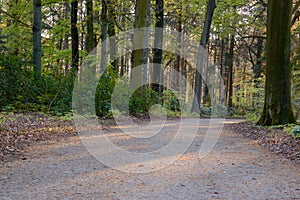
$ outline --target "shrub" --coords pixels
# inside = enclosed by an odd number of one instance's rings
[[[173,111],[177,111],[177,112],[181,111],[181,107],[180,102],[181,99],[177,99],[180,98],[178,92],[167,89],[163,91],[163,98],[162,96],[163,106],[168,110]]]

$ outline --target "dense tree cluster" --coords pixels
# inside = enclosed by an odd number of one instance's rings
[[[130,104],[132,113],[146,114],[152,104],[161,103],[172,113],[180,111],[175,92],[187,103],[193,103],[193,112],[199,111],[197,104],[199,102],[201,114],[210,115],[213,109],[225,109],[228,114],[246,116],[257,121],[263,111],[259,123],[265,125],[295,122],[294,113],[299,117],[300,101],[300,42],[299,1],[291,1],[269,0],[268,4],[263,0],[217,0],[192,0],[188,1],[178,0],[105,0],[101,1],[87,0],[66,1],[52,0],[15,1],[9,0],[0,0],[0,108],[28,110],[58,113],[71,112],[72,92],[74,81],[80,79],[80,66],[90,52],[102,41],[101,50],[101,66],[109,65],[97,87],[96,98],[96,109],[99,116],[110,116],[110,98],[116,81],[125,74],[129,74],[133,84],[141,82],[143,77],[149,80],[159,81],[164,77],[164,87],[160,85],[146,85],[132,97]],[[123,54],[119,44],[123,43],[125,38],[118,38],[119,33],[135,28],[156,27],[179,32],[179,36],[174,36],[174,44],[178,52],[163,51],[159,48],[147,48],[135,50],[128,54]],[[191,38],[196,38],[199,47],[206,49],[208,53],[207,62],[216,63],[201,74],[196,72],[196,67],[179,55],[192,50],[186,49],[183,44]],[[209,76],[217,71],[223,79],[218,88],[204,81],[203,76]],[[135,32],[132,38],[127,38],[134,46],[148,37],[146,32]],[[163,47],[164,33],[159,29],[154,34],[156,47]],[[181,81],[168,69],[173,69],[186,78],[187,83]],[[148,69],[149,63],[158,63],[162,68],[155,68],[150,73]],[[141,65],[145,66],[139,71],[130,70]],[[196,94],[195,98],[188,98],[193,90]],[[278,48],[273,48],[275,37]],[[168,90],[167,85],[178,90]],[[95,68],[95,74],[100,72]],[[285,11],[291,9],[291,13]],[[278,55],[282,55],[280,61]]]

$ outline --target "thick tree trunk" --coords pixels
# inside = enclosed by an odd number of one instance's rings
[[[149,29],[147,28],[150,24],[150,0],[136,0],[135,11],[134,33],[133,40],[133,50],[131,60],[131,65],[130,84],[132,88],[136,90],[136,94],[140,96],[143,101],[145,98],[144,89],[147,82],[147,72],[149,44]],[[146,102],[142,101],[143,112],[147,112]]]
[[[71,30],[72,48],[72,69],[78,72],[79,60],[79,38],[77,25],[78,1],[72,1],[71,4]]]
[[[34,10],[33,32],[33,51],[34,71],[34,76],[35,80],[39,79],[41,75],[42,66],[41,59],[42,54],[41,53],[41,40],[42,20],[42,14],[41,7],[42,9],[41,0],[33,0]]]
[[[201,38],[200,45],[198,53],[198,57],[196,67],[198,70],[197,72],[196,70],[195,86],[194,84],[195,89],[195,93],[193,101],[192,110],[192,112],[195,112],[200,114],[200,103],[202,91],[202,77],[200,73],[202,68],[205,63],[204,62],[204,56],[201,48],[206,49],[207,44],[209,39],[210,29],[214,12],[216,5],[215,0],[209,0],[208,2],[206,16]]]
[[[263,125],[275,125],[291,123],[295,123],[295,118],[292,111],[291,100],[291,89],[290,66],[290,36],[291,18],[292,0],[269,0],[268,5],[267,39],[267,67],[266,76],[265,97],[264,110],[258,124]]]
[[[157,48],[154,48],[153,63],[157,65],[157,67],[154,67],[153,70],[152,80],[157,83],[161,82],[162,83],[163,74],[162,67],[162,57],[163,53],[162,49],[163,45],[163,37],[164,17],[164,0],[156,0],[155,14],[156,20],[155,27],[157,28],[155,31],[155,35],[154,46]],[[162,95],[162,91],[163,89],[162,85],[156,84],[152,84],[152,89],[156,91],[159,95],[160,96]]]
[[[141,29],[149,26],[150,0],[136,0],[135,17],[135,21],[134,26],[135,30],[133,40],[133,49],[131,61],[132,67],[135,70],[131,70],[130,83],[133,88],[137,88],[141,86],[145,83],[145,66],[147,66],[148,56],[148,49],[145,47],[149,46],[146,44],[148,39],[148,33],[146,29]]]

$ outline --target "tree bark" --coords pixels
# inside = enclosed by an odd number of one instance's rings
[[[116,35],[115,23],[116,15],[115,10],[115,6],[113,2],[113,0],[109,0],[109,2],[107,6],[108,8],[109,17],[108,18],[108,34],[110,38],[109,40],[110,46],[109,44],[110,50],[110,56],[111,64],[117,72],[118,68],[118,63],[117,54],[118,50],[116,42],[115,33]]]
[[[94,31],[94,22],[93,5],[93,0],[86,0],[87,19],[87,23],[86,21],[87,27],[86,44],[86,50],[88,54],[90,52],[95,48],[96,44],[96,38],[93,31]]]
[[[256,99],[257,98],[259,97],[259,93],[258,91],[260,83],[259,78],[261,77],[262,71],[262,62],[263,44],[263,38],[257,38],[257,43],[256,60],[256,64],[255,64],[253,69],[254,75],[254,87],[255,89],[252,95],[254,96],[252,103],[254,108],[255,107],[256,107],[258,103]]]
[[[107,38],[108,26],[108,22],[107,13],[108,9],[107,5],[108,1],[106,0],[102,0],[101,20],[102,25],[101,26],[101,72],[103,72],[102,70],[106,68],[107,64]]]
[[[77,25],[78,1],[77,2],[76,0],[71,2],[71,30],[72,48],[72,69],[78,72],[79,60],[79,38]]]
[[[154,45],[157,48],[154,48],[153,62],[157,67],[153,67],[153,74],[152,78],[153,82],[157,83],[161,82],[162,83],[163,74],[162,67],[162,57],[163,53],[162,49],[163,45],[163,37],[164,17],[164,0],[156,0],[155,15],[156,19],[155,28],[156,26]],[[152,84],[152,89],[158,93],[161,97],[163,88],[162,85],[156,84]]]
[[[256,61],[256,65],[255,65],[253,70],[254,72],[254,78],[255,88],[258,88],[259,84],[258,78],[259,79],[261,77],[262,69],[262,61],[263,45],[263,38],[257,38],[257,48],[256,57],[257,57]]]
[[[290,36],[291,18],[292,0],[280,1],[282,0],[269,0],[268,4],[267,35],[267,65],[266,74],[265,97],[264,107],[263,112],[258,124],[267,126],[272,125],[278,125],[282,124],[293,123],[296,121],[292,110],[291,101],[291,91],[290,46]]]
[[[220,51],[219,49],[220,55],[220,76],[223,78],[219,81],[222,81],[223,81],[223,83],[221,82],[220,82],[220,86],[219,91],[220,91],[219,96],[220,102],[221,104],[225,103],[226,99],[227,98],[223,96],[222,92],[221,92],[223,88],[222,88],[224,84],[224,81],[223,76],[224,78],[224,64],[223,59],[224,55],[225,43],[224,39],[222,39],[220,45]]]
[[[133,49],[131,61],[132,67],[132,69],[136,68],[135,70],[131,70],[130,83],[133,88],[137,88],[143,85],[145,81],[144,78],[145,78],[144,73],[146,73],[145,68],[146,65],[147,67],[148,55],[148,49],[145,47],[149,46],[146,44],[148,39],[148,34],[146,29],[141,29],[149,26],[150,0],[136,0],[135,17],[135,21],[134,26],[135,30],[133,38]]]
[[[178,14],[178,18],[176,21],[176,30],[178,35],[177,36],[176,41],[178,46],[176,52],[176,58],[174,62],[174,68],[175,72],[177,72],[174,76],[173,85],[176,90],[179,89],[180,70],[181,58],[180,54],[181,52],[181,46],[182,40],[181,42],[182,36],[182,5],[180,1],[179,4],[180,10]]]
[[[33,51],[34,71],[34,76],[35,80],[38,80],[41,76],[42,67],[41,58],[42,54],[41,53],[42,44],[41,46],[41,40],[42,20],[42,10],[41,12],[42,7],[41,0],[33,0],[34,10],[33,32]]]
[[[207,9],[204,26],[203,29],[201,38],[200,45],[198,53],[198,57],[196,67],[198,70],[196,71],[195,86],[194,84],[195,89],[195,93],[193,101],[192,109],[192,113],[193,112],[201,114],[200,111],[200,103],[202,92],[202,77],[200,73],[202,68],[205,63],[204,62],[204,56],[201,48],[206,49],[207,44],[209,39],[210,29],[214,12],[216,5],[215,0],[209,0],[207,5]]]
[[[64,35],[63,44],[63,50],[65,50],[69,49],[69,37],[70,35],[67,31]],[[64,19],[66,20],[70,15],[70,6],[68,2],[65,2],[64,5]],[[65,75],[67,75],[69,71],[69,61],[67,59],[63,59],[64,63],[63,62],[64,66]]]
[[[234,61],[233,63],[234,51],[234,36],[233,34],[230,38],[230,45],[229,60],[228,81],[228,108],[232,108],[233,106],[232,100],[233,94],[233,65]]]

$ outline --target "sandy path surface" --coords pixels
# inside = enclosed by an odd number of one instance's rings
[[[157,171],[142,174],[126,173],[107,167],[96,159],[88,152],[78,136],[69,138],[59,142],[45,142],[28,148],[24,158],[2,164],[0,170],[0,199],[161,199],[165,200],[170,199],[300,199],[300,169],[288,161],[275,155],[257,144],[252,140],[246,138],[230,130],[225,127],[221,136],[213,150],[204,158],[200,159],[198,155],[207,127],[200,128],[195,139],[187,152],[175,162],[167,167]],[[135,151],[145,152],[149,149],[162,147],[172,134],[176,121],[168,121],[168,125],[165,131],[170,133],[157,140],[154,148],[142,143],[137,144],[132,141],[123,139],[119,141],[120,146]],[[118,130],[113,128],[108,129],[108,134],[118,134]]]

